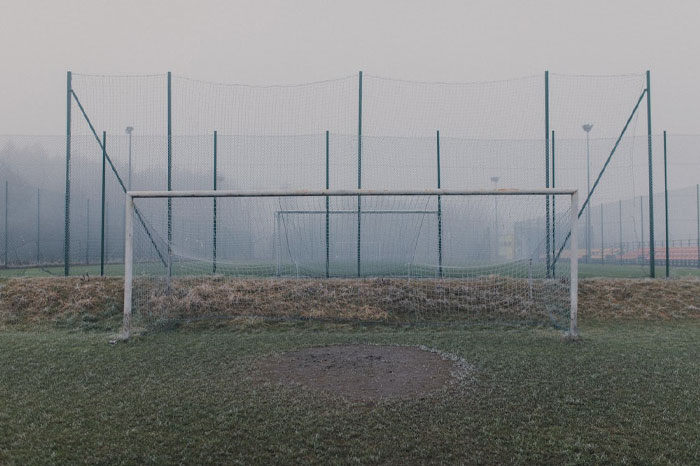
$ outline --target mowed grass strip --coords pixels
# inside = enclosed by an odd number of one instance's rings
[[[700,464],[700,322],[684,319],[671,321],[599,323],[584,325],[584,340],[576,343],[563,342],[559,332],[539,329],[468,328],[456,329],[398,329],[302,324],[253,325],[243,329],[207,330],[187,329],[153,334],[124,343],[109,345],[106,333],[59,330],[36,332],[3,331],[0,341],[0,464],[549,464]],[[348,343],[421,344],[459,355],[475,367],[474,378],[467,383],[447,387],[422,398],[373,403],[353,403],[299,386],[256,385],[250,380],[256,360],[272,353],[310,346]]]

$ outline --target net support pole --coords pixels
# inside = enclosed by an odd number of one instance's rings
[[[125,238],[124,271],[125,275],[124,290],[124,300],[123,321],[122,338],[127,340],[130,336],[132,308],[133,265],[133,226],[134,204],[132,196],[126,193],[125,222]]]
[[[37,190],[37,224],[36,239],[37,243],[36,248],[36,258],[37,264],[40,264],[40,257],[41,253],[40,242],[40,232],[41,234],[40,225],[40,216],[41,212],[40,197],[40,187]]]
[[[552,196],[552,244],[551,253],[553,257],[556,250],[556,196]],[[556,187],[555,180],[555,132],[553,129],[551,132],[551,187],[554,188]],[[556,277],[556,260],[553,260],[551,265],[552,273],[552,277]]]
[[[647,90],[646,94],[647,112],[647,128],[648,150],[648,166],[649,188],[649,236],[650,248],[649,252],[650,268],[650,277],[655,278],[655,251],[654,218],[653,183],[652,131],[651,108],[650,75],[650,71],[646,70],[646,84]]]
[[[438,267],[439,277],[443,278],[443,270],[442,263],[443,259],[442,248],[442,220],[441,197],[439,194],[437,197],[437,201],[438,239]],[[437,166],[437,188],[441,190],[441,173],[440,150],[440,133],[438,129],[436,136],[436,144]]]
[[[85,252],[86,256],[85,264],[89,266],[89,253],[90,231],[90,201],[88,197],[87,201],[86,214],[86,247]]]
[[[103,131],[102,140],[102,161],[101,184],[101,217],[100,240],[100,276],[104,276],[105,241],[105,216],[106,186],[106,132]]]
[[[358,170],[357,177],[357,186],[358,190],[362,188],[361,178],[362,172],[362,96],[363,74],[361,70],[359,73],[358,90],[358,139],[357,143],[358,157],[358,162],[357,166]],[[357,276],[361,277],[361,196],[358,195],[357,200]]]
[[[640,196],[640,215],[641,237],[641,249],[642,265],[644,262],[644,247],[645,243],[644,232],[644,227],[645,221],[644,223],[643,201],[643,196]]]
[[[8,238],[9,234],[8,219],[8,208],[9,204],[8,200],[9,192],[9,185],[7,179],[5,183],[4,222],[4,257],[3,264],[6,269],[8,268]]]
[[[603,204],[600,204],[600,211],[601,233],[601,265],[604,265],[605,257],[604,235],[604,208]]]
[[[68,276],[70,272],[70,265],[69,261],[70,255],[70,174],[71,152],[71,131],[72,127],[71,122],[72,74],[69,70],[67,73],[66,112],[66,163],[65,186],[64,236],[64,275]]]
[[[619,207],[618,211],[619,215],[619,253],[618,252],[619,261],[617,262],[621,262],[622,257],[623,253],[623,243],[622,210],[622,200],[618,200]]]
[[[578,220],[579,218],[577,214],[578,210],[578,192],[571,193],[571,225],[570,246],[571,250],[570,271],[570,323],[569,336],[575,339],[578,335],[577,313],[578,309]]]
[[[696,243],[697,263],[696,265],[699,270],[700,268],[700,184],[696,184],[696,212],[697,222]]]
[[[275,214],[275,229],[276,235],[275,233],[276,253],[276,263],[277,267],[276,274],[279,277],[281,274],[281,244],[282,246],[281,237],[281,222],[280,220],[281,216],[279,212]]]
[[[545,71],[544,79],[545,89],[545,188],[549,188],[550,180],[550,153],[550,139],[549,94],[549,72]],[[550,200],[549,196],[545,196],[545,201],[546,221],[545,219],[546,233],[546,275],[549,279],[551,272],[550,239]]]
[[[216,274],[217,262],[217,199],[215,196],[213,199],[213,273]],[[217,189],[217,131],[215,130],[213,134],[213,188],[215,192]]]
[[[170,70],[167,73],[167,190],[172,191],[172,76]],[[168,275],[168,281],[172,275],[172,198],[167,198],[167,229],[168,257],[167,261]]]
[[[669,209],[668,194],[667,171],[667,133],[665,129],[663,132],[663,147],[664,169],[664,191],[665,213],[665,277],[669,279],[670,273],[670,254],[669,231]]]
[[[325,217],[325,274],[327,279],[329,277],[330,267],[330,223],[329,214],[330,208],[329,201],[329,197],[325,195],[325,206],[326,210]],[[329,175],[329,131],[326,129],[325,136],[325,189],[330,190]]]

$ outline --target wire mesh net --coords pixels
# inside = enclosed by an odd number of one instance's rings
[[[7,208],[0,185],[1,207],[7,211],[7,227],[0,228],[0,260],[17,275],[37,266],[46,272],[60,274],[66,256],[72,274],[121,274],[123,269],[124,190],[214,189],[282,189],[420,189],[443,188],[525,188],[553,186],[579,189],[582,205],[591,190],[591,197],[581,216],[582,275],[648,275],[651,242],[649,188],[652,183],[656,249],[665,250],[665,209],[662,195],[663,147],[661,136],[652,137],[654,178],[650,180],[644,101],[645,76],[641,74],[614,76],[574,76],[549,73],[549,140],[545,139],[545,84],[543,75],[483,83],[428,83],[405,81],[365,74],[294,86],[252,86],[203,82],[175,75],[164,74],[141,76],[97,76],[72,73],[70,151],[65,136],[0,136],[0,183],[8,182]],[[669,237],[671,251],[697,241],[696,212],[691,191],[698,184],[700,137],[671,134],[668,139]],[[107,132],[104,209],[102,205],[102,131]],[[70,156],[68,190],[65,176],[67,152]],[[604,268],[600,265],[625,265],[624,269]],[[583,130],[583,123],[593,124],[589,134]],[[602,247],[600,205],[603,213]]]
[[[426,323],[446,321],[536,323],[568,328],[570,308],[570,251],[555,256],[548,238],[543,215],[546,197],[541,195],[477,196],[346,196],[318,196],[173,198],[170,228],[167,220],[168,198],[136,198],[134,214],[132,307],[135,325],[148,328],[171,322],[206,318],[251,316],[275,319],[320,319],[407,323]],[[548,225],[562,245],[571,226],[570,195],[556,196],[556,224]]]

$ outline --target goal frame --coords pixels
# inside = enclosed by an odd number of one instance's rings
[[[374,190],[362,189],[340,190],[272,190],[250,191],[222,190],[156,191],[126,191],[125,196],[125,238],[124,261],[124,298],[122,339],[129,339],[131,332],[133,269],[133,218],[136,211],[134,200],[141,198],[213,198],[298,197],[380,197],[436,196],[439,200],[441,196],[540,196],[569,195],[571,202],[570,208],[571,212],[569,245],[570,257],[570,324],[567,336],[575,339],[578,335],[578,234],[578,190],[557,188],[533,189],[511,189],[503,188],[492,190],[430,189],[426,190]]]

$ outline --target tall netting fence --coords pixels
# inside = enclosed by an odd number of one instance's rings
[[[147,328],[175,321],[225,317],[258,317],[278,319],[306,319],[359,320],[404,323],[453,321],[543,324],[568,329],[570,312],[570,250],[562,255],[555,271],[547,260],[544,225],[540,223],[531,228],[522,227],[540,213],[544,195],[471,196],[451,195],[370,196],[313,196],[172,198],[172,210],[189,213],[173,222],[171,241],[168,237],[168,224],[161,213],[167,208],[168,198],[135,198],[133,215],[133,325]],[[563,242],[571,224],[571,195],[556,195],[557,239]]]
[[[604,256],[648,255],[646,260],[624,262],[627,267],[614,273],[648,275],[650,246],[649,185],[653,183],[656,256],[665,246],[665,215],[663,193],[663,148],[661,135],[652,137],[654,177],[649,177],[644,75],[600,76],[574,76],[549,73],[546,85],[543,75],[491,82],[463,83],[427,83],[404,81],[364,74],[293,86],[249,86],[203,82],[175,75],[103,76],[72,74],[68,216],[65,211],[66,137],[4,136],[0,142],[0,159],[8,186],[8,241],[5,249],[5,227],[0,230],[1,259],[18,274],[37,266],[51,273],[61,273],[66,251],[71,273],[123,273],[124,190],[211,189],[429,189],[534,188],[554,187],[578,188],[582,206],[590,190],[592,194],[581,216],[582,275],[612,273]],[[692,155],[700,149],[698,136],[668,135],[668,186],[673,191],[695,187],[700,170]],[[670,196],[669,241],[691,241],[698,235],[675,224],[693,225],[692,212]],[[187,212],[167,205],[160,214],[174,224]],[[102,209],[102,132],[106,132],[105,201]],[[600,204],[603,211],[603,242],[616,238],[618,252],[600,246]],[[547,224],[547,204],[542,203],[541,220]],[[559,247],[552,239],[550,255],[557,255]],[[557,222],[553,211],[550,205],[549,223]],[[622,223],[622,242],[619,233],[614,224]]]

